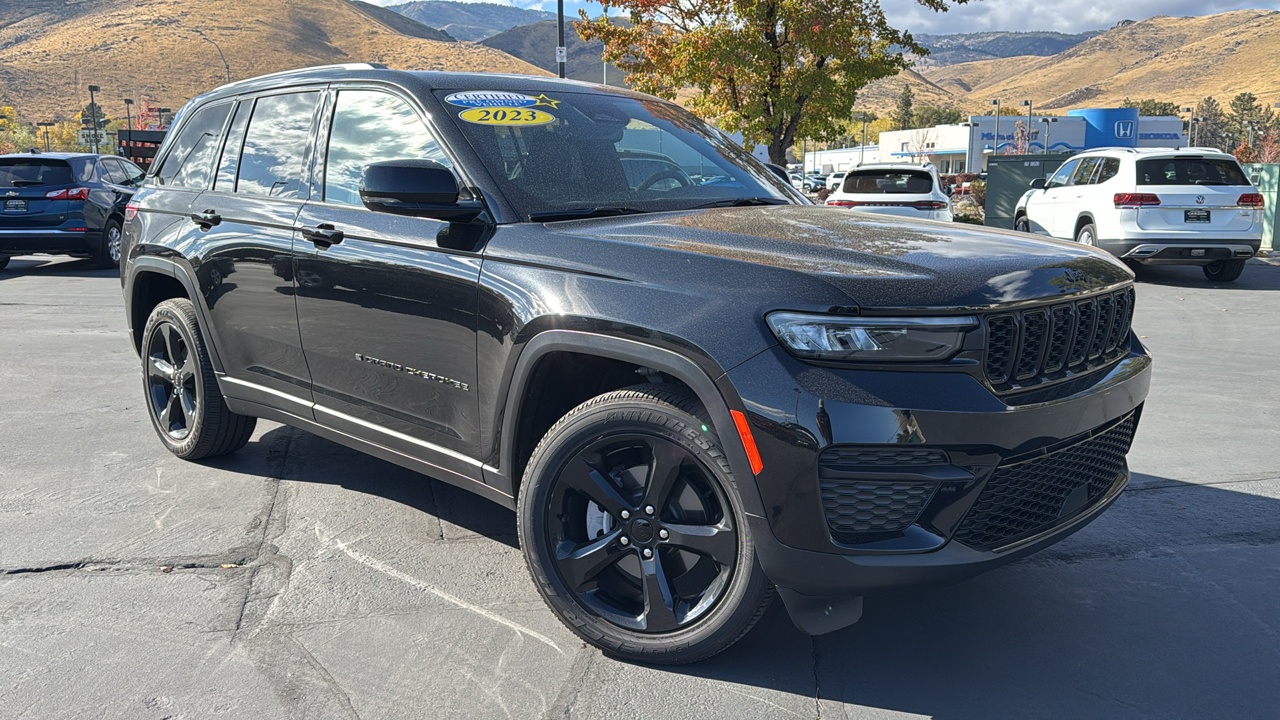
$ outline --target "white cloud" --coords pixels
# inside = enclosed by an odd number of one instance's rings
[[[1094,0],[971,0],[966,5],[952,6],[947,13],[938,13],[921,6],[912,0],[882,0],[882,4],[891,23],[896,27],[916,33],[961,33],[991,30],[1026,31],[1036,30],[1072,33],[1110,28],[1123,19],[1142,20],[1155,16],[1197,16],[1242,9],[1280,10],[1280,2],[1264,2],[1244,0],[1132,0],[1122,3],[1105,3]]]

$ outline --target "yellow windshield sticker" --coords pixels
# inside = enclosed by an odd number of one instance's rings
[[[555,117],[547,112],[530,108],[485,108],[481,107],[466,110],[460,113],[459,117],[465,121],[477,124],[511,126],[523,126],[547,124],[555,121]]]

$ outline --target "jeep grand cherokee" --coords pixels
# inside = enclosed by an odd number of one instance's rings
[[[295,71],[231,84],[189,102],[126,216],[124,293],[151,423],[170,452],[193,461],[244,447],[258,417],[283,422],[473,491],[516,511],[521,548],[550,610],[583,639],[621,658],[672,663],[705,658],[740,639],[778,594],[799,628],[827,633],[859,619],[862,595],[886,588],[963,579],[1055,543],[1100,515],[1128,484],[1126,456],[1148,390],[1150,357],[1129,329],[1135,300],[1130,271],[1100,250],[1007,233],[815,206],[731,140],[675,105],[629,91],[544,78],[389,70],[367,64]]]

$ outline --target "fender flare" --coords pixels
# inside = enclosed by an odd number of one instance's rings
[[[764,507],[748,458],[730,413],[730,406],[716,381],[691,359],[667,349],[628,339],[580,331],[555,329],[542,332],[528,342],[518,358],[508,390],[501,429],[500,470],[485,468],[488,483],[514,497],[517,478],[507,477],[515,463],[517,424],[522,409],[521,404],[534,369],[542,357],[553,352],[571,352],[604,357],[654,368],[679,379],[691,388],[705,407],[716,427],[737,485],[736,491],[746,513],[763,517]],[[741,405],[735,394],[732,401]]]
[[[124,286],[124,296],[126,320],[132,335],[133,303],[135,283],[139,275],[145,272],[153,272],[178,280],[183,286],[196,311],[197,319],[205,339],[205,345],[215,371],[220,375],[224,373],[224,367],[218,354],[218,343],[214,341],[202,298],[197,285],[186,268],[173,260],[152,256],[140,256],[129,261],[127,279]]]

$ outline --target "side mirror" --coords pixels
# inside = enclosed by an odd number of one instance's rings
[[[1030,181],[1029,185],[1031,189],[1044,189],[1046,186],[1046,180],[1043,178],[1037,178]]]
[[[791,183],[790,173],[783,167],[772,163],[766,163],[767,166],[771,171],[785,182],[789,184]]]
[[[402,159],[369,164],[363,170],[359,190],[361,200],[367,208],[376,211],[456,222],[467,222],[476,218],[484,211],[483,204],[474,201],[459,202],[459,188],[456,177],[447,167],[430,160]]]

